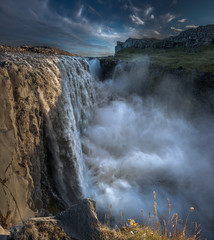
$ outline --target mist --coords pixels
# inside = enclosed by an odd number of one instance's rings
[[[172,214],[177,212],[184,221],[191,207],[194,207],[195,211],[191,214],[190,223],[196,221],[202,224],[203,233],[207,236],[211,236],[214,219],[213,215],[214,209],[214,191],[213,187],[214,177],[214,153],[213,149],[214,135],[214,126],[212,117],[205,113],[201,115],[200,109],[196,109],[192,116],[191,94],[183,88],[175,76],[165,74],[156,88],[148,93],[151,77],[149,65],[149,59],[138,59],[128,63],[118,63],[111,79],[99,83],[98,105],[91,123],[83,132],[83,143],[84,156],[93,187],[86,195],[95,198],[99,210],[107,212],[110,205],[112,205],[112,214],[115,222],[120,221],[120,216],[122,212],[126,219],[130,217],[142,221],[141,209],[147,214],[153,207],[153,190],[157,196],[157,208],[159,216],[163,215],[168,216],[168,210],[167,199],[170,199],[172,206]],[[95,65],[91,65],[91,71],[97,75],[99,71],[98,60]]]

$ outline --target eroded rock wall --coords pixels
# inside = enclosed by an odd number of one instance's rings
[[[129,38],[124,42],[122,42],[118,41],[116,46],[115,48],[115,52],[116,54],[122,50],[128,48],[142,48],[140,49],[149,48],[165,48],[182,47],[186,48],[188,50],[212,44],[214,41],[214,25],[209,25],[205,26],[202,26],[195,29],[191,29],[181,32],[178,36],[174,36],[160,40],[156,39],[137,39]]]
[[[54,65],[45,61],[40,57],[33,58],[32,56],[14,55],[1,55],[0,84],[1,93],[0,98],[0,161],[1,165],[0,172],[0,219],[2,226],[7,227],[15,224],[20,223],[28,217],[33,216],[43,208],[42,199],[42,195],[40,183],[41,177],[41,166],[44,162],[43,125],[43,109],[40,99],[42,93],[49,105],[53,107],[56,103],[57,99],[61,92],[60,85],[56,86],[56,80],[60,74],[57,68],[53,69]],[[49,61],[58,61],[55,57]]]
[[[80,119],[87,119],[88,108],[92,107],[94,99],[94,90],[92,85],[88,66],[85,60],[76,58],[61,56],[19,53],[1,53],[0,58],[0,174],[0,224],[5,228],[21,223],[28,218],[37,215],[43,215],[61,210],[71,202],[81,197],[80,170],[79,161],[81,157],[79,153],[80,141],[78,138],[80,134],[80,129],[84,124]]]

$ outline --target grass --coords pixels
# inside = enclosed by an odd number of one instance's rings
[[[193,51],[187,51],[180,47],[168,49],[158,49],[148,48],[144,49],[130,48],[124,49],[119,52],[113,59],[129,60],[136,57],[149,56],[150,62],[156,64],[164,66],[170,68],[177,68],[181,67],[188,70],[196,69],[202,72],[214,73],[214,44],[202,47],[195,52]]]
[[[190,235],[190,229],[188,229],[188,222],[190,214],[194,209],[192,206],[190,209],[184,224],[180,224],[177,213],[171,216],[171,205],[168,199],[168,206],[169,212],[168,219],[160,218],[158,216],[157,209],[156,196],[155,191],[153,197],[154,201],[154,208],[153,215],[150,214],[152,213],[150,210],[149,217],[147,223],[142,224],[136,223],[133,219],[129,219],[126,223],[119,228],[116,226],[113,230],[109,226],[109,222],[110,216],[108,218],[107,224],[100,226],[101,232],[101,240],[172,240],[170,239],[179,240],[197,240],[201,239],[201,232],[200,225],[195,223],[194,233]],[[145,220],[144,215],[142,210],[142,216]],[[111,215],[111,210],[109,214]]]

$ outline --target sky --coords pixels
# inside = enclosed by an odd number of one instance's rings
[[[19,0],[0,0],[0,44],[7,45],[33,45],[52,46],[83,56],[97,56],[114,55],[114,49],[117,41],[124,41],[128,38],[143,38],[147,37],[163,38],[172,35],[176,35],[183,30],[201,25],[214,24],[214,0],[114,0]]]

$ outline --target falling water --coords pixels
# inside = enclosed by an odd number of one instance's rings
[[[81,197],[87,192],[89,181],[87,181],[87,173],[85,170],[85,164],[83,159],[80,134],[87,125],[93,111],[95,103],[96,95],[95,88],[96,90],[95,82],[89,71],[88,63],[83,58],[60,57],[57,62],[54,63],[60,71],[60,75],[57,80],[61,83],[61,93],[57,101],[56,106],[49,111],[46,118],[48,148],[50,152],[50,158],[52,173],[56,188],[61,198],[69,206],[70,203],[75,201]]]
[[[112,215],[116,222],[123,211],[125,217],[139,218],[142,208],[146,214],[153,208],[152,193],[156,190],[159,215],[166,214],[167,208],[167,197],[171,200],[173,211],[178,213],[184,220],[190,206],[195,208],[192,219],[196,219],[211,232],[213,222],[214,202],[214,193],[212,185],[214,181],[213,150],[214,135],[213,137],[214,123],[205,115],[198,118],[191,119],[186,113],[191,101],[184,93],[177,80],[170,76],[165,75],[153,93],[148,94],[147,90],[150,85],[150,76],[148,60],[125,63],[120,63],[116,66],[112,78],[99,83],[100,68],[98,59],[89,60],[89,66],[85,59],[66,57],[61,57],[56,64],[60,72],[61,92],[56,105],[48,114],[46,122],[48,143],[51,154],[53,175],[57,190],[67,205],[81,197],[91,197],[96,200],[99,211],[107,211],[108,207],[112,204]],[[185,108],[185,115],[181,112]]]
[[[148,83],[149,75],[148,60],[125,63],[119,63],[116,67],[112,78],[100,84],[100,96],[98,100],[98,105],[91,123],[83,132],[84,157],[89,170],[93,187],[93,196],[96,200],[99,209],[107,212],[111,204],[114,219],[119,219],[122,212],[127,217],[140,218],[141,208],[147,213],[153,208],[152,194],[155,190],[157,194],[159,215],[168,214],[167,197],[171,200],[173,211],[178,213],[184,220],[191,206],[195,208],[192,220],[197,220],[203,224],[204,231],[211,231],[214,220],[213,216],[214,208],[214,192],[213,188],[214,176],[214,154],[213,149],[214,135],[214,123],[205,115],[192,119],[177,109],[184,109],[183,105],[190,100],[183,95],[179,97],[178,88],[179,83],[171,76],[165,76],[154,95],[145,95],[143,89]],[[165,100],[159,101],[164,94]],[[99,68],[93,66],[92,71]]]

